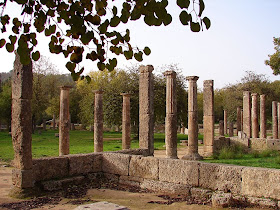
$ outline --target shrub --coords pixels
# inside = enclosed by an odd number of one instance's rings
[[[235,144],[230,146],[224,147],[222,148],[216,156],[217,159],[237,159],[242,158],[246,151],[243,145]]]

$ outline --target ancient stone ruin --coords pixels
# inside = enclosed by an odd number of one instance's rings
[[[121,151],[113,152],[103,152],[103,117],[102,90],[95,90],[94,125],[94,152],[89,154],[69,155],[69,131],[70,127],[69,106],[69,87],[61,87],[60,135],[59,157],[52,157],[32,159],[31,144],[31,136],[32,126],[31,121],[32,65],[24,66],[19,62],[19,58],[17,55],[14,66],[12,97],[13,102],[12,113],[12,137],[15,154],[13,176],[14,190],[31,191],[35,189],[43,191],[54,191],[61,190],[71,184],[82,186],[98,186],[102,183],[107,182],[134,187],[134,189],[143,189],[161,193],[186,195],[195,197],[199,196],[211,198],[214,204],[221,193],[232,201],[241,203],[245,200],[252,203],[256,200],[261,203],[266,199],[276,204],[280,198],[280,185],[276,184],[280,182],[280,170],[218,164],[195,161],[203,158],[198,151],[197,76],[187,76],[188,84],[188,151],[181,160],[177,158],[177,138],[176,81],[176,72],[170,71],[165,71],[166,81],[166,119],[165,123],[166,141],[166,158],[154,158],[154,111],[153,66],[140,66],[139,97],[139,130],[139,149],[130,149],[130,94],[123,93],[123,145]],[[265,145],[269,147],[275,144],[278,137],[277,114],[277,102],[273,104],[273,136],[274,140],[263,139],[266,134],[264,108],[265,97],[261,95],[260,110],[261,138],[256,137],[257,124],[256,95],[252,94],[253,106],[251,108],[251,93],[247,90],[243,95],[243,115],[241,108],[237,108],[237,126],[238,136],[233,136],[233,123],[229,122],[229,130],[230,138],[223,137],[227,129],[227,117],[220,121],[219,136],[214,136],[214,101],[213,80],[205,80],[204,85],[204,96],[203,100],[204,108],[204,154],[210,155],[223,146],[238,142],[254,148]],[[253,132],[253,138],[249,138]]]

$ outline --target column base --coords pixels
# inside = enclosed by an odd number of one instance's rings
[[[191,153],[193,154],[188,154],[184,155],[181,159],[186,160],[201,160],[204,158],[202,156],[197,153]]]
[[[166,158],[171,159],[180,159],[176,156],[166,156]]]

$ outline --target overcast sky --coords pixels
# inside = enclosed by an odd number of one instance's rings
[[[176,64],[181,68],[185,76],[194,75],[199,76],[198,84],[201,88],[203,80],[213,79],[215,88],[220,88],[230,83],[234,83],[239,80],[245,75],[245,71],[253,71],[259,74],[265,74],[271,80],[278,80],[280,76],[274,76],[271,69],[263,63],[268,58],[268,54],[274,54],[273,37],[280,37],[280,0],[205,0],[206,9],[203,14],[211,19],[211,29],[198,33],[194,33],[190,31],[189,27],[182,26],[178,16],[179,10],[175,0],[167,7],[173,16],[173,22],[168,27],[150,27],[145,25],[141,20],[124,25],[124,30],[127,26],[131,31],[131,42],[133,45],[143,49],[145,46],[149,46],[152,51],[151,56],[144,56],[143,65],[151,64],[156,68],[163,65]],[[42,55],[49,57],[51,61],[55,64],[61,73],[67,73],[64,57],[63,55],[52,55],[48,53],[48,44],[38,46]],[[3,49],[0,50],[1,67],[0,72],[7,72],[13,68],[14,55],[8,53]],[[118,63],[119,68],[135,63],[120,57]],[[96,63],[85,62],[86,73],[92,70],[96,70]],[[10,7],[8,11],[15,10]]]

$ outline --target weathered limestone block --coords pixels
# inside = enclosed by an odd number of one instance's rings
[[[252,150],[263,150],[268,148],[267,141],[267,139],[263,139],[257,138],[255,139],[251,138],[250,141],[250,145]],[[273,141],[275,140],[271,140],[269,141]]]
[[[42,184],[44,190],[47,191],[56,191],[61,190],[69,185],[78,185],[82,184],[85,178],[84,176],[77,176],[75,177],[67,178],[60,180],[53,180],[43,181]]]
[[[153,179],[158,180],[159,174],[159,160],[158,158],[150,157],[132,156],[129,166],[129,175],[135,177],[139,177],[149,179]]]
[[[129,164],[131,156],[126,154],[114,153],[105,153],[104,152],[103,157],[102,171],[108,173],[122,175],[128,175],[129,173]]]
[[[145,179],[140,185],[141,188],[143,189],[147,189],[152,191],[157,192],[163,193],[170,194],[190,195],[190,188],[192,188],[188,185],[179,184],[166,182],[150,180]]]
[[[219,192],[221,193],[214,193],[212,196],[212,206],[218,208],[223,208],[231,206],[233,203],[234,202],[233,197],[231,193],[223,193]]]
[[[102,202],[97,202],[89,204],[81,205],[75,208],[74,210],[107,210],[105,209],[110,210],[108,209],[113,210],[128,210],[130,209],[124,206],[121,206],[117,204],[106,202],[108,201],[100,201]]]
[[[267,197],[276,199],[280,199],[280,170],[276,169],[257,168],[251,167],[247,167],[243,169],[242,174],[242,188],[241,193],[244,195],[252,196],[257,197]]]
[[[162,181],[170,182],[180,184],[184,184],[194,186],[198,186],[199,168],[199,162],[188,161],[172,159],[159,159],[159,180]]]
[[[13,169],[12,174],[12,182],[14,186],[21,188],[30,188],[28,187],[33,186],[33,170],[31,169],[29,170]]]
[[[210,190],[201,188],[192,187],[194,188],[191,188],[190,192],[192,197],[196,199],[203,200],[207,200],[211,198],[212,197],[212,193],[214,193]]]
[[[218,190],[226,192],[230,192],[238,194],[241,190],[241,186],[242,178],[241,180],[242,170],[245,167],[237,166],[219,164],[205,163],[200,163],[199,172],[199,186],[204,188],[208,188],[214,190]]]
[[[136,187],[140,187],[140,185],[144,180],[143,178],[130,176],[120,176],[119,179],[119,184],[124,185],[132,186]]]
[[[66,177],[69,175],[69,161],[67,157],[62,156],[60,157],[54,157],[46,158],[34,159],[33,162],[33,173],[34,179],[35,181],[39,181],[53,179],[59,178]]]
[[[93,172],[101,172],[102,170],[102,154],[92,153],[88,154],[69,155],[67,156],[69,160],[69,175],[71,176],[81,174],[85,174]]]
[[[247,200],[248,203],[258,206],[262,208],[274,208],[274,210],[277,206],[277,202],[273,200],[269,199],[261,198],[252,197],[248,197]]]

